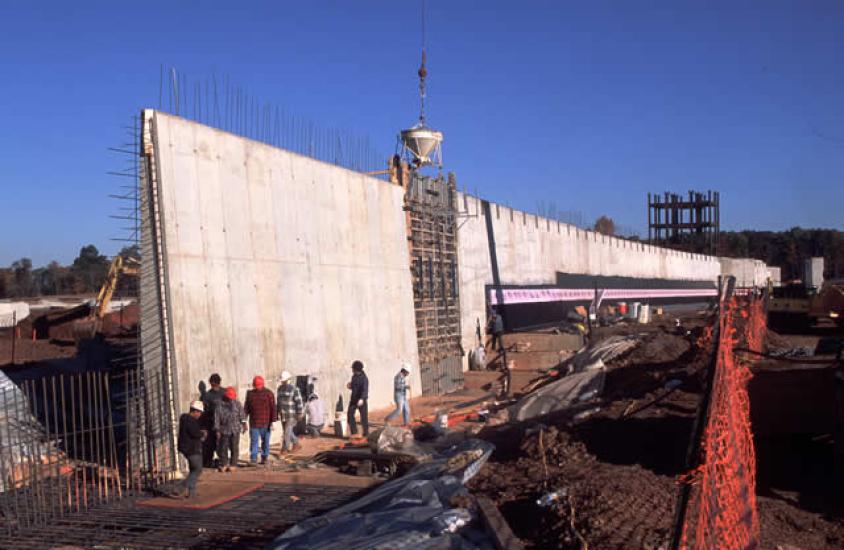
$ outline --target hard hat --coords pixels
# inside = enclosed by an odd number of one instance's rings
[[[401,369],[403,371],[409,375],[411,369],[411,365],[409,362],[405,361],[406,362],[402,362]]]
[[[204,402],[198,400],[196,401],[191,402],[190,407],[191,410],[195,410],[200,412],[204,412]]]
[[[263,388],[265,384],[265,379],[261,376],[255,376],[253,379],[253,384],[254,388],[259,389]]]
[[[285,370],[281,374],[280,381],[285,382],[291,379],[292,377],[291,373],[290,372]]]
[[[236,399],[236,389],[233,387],[227,387],[224,393],[224,396],[229,399],[232,400]]]

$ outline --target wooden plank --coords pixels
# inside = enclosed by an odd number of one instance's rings
[[[494,547],[498,550],[519,550],[524,549],[524,545],[520,539],[515,536],[510,527],[493,502],[486,497],[478,497],[477,502],[479,511],[487,532],[492,539]]]

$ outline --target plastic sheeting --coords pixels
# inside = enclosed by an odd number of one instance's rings
[[[6,462],[5,467],[7,472],[13,472],[22,465],[43,463],[48,454],[48,447],[44,441],[44,431],[42,426],[30,412],[30,405],[25,395],[20,389],[4,372],[0,370],[0,454]],[[6,491],[7,480],[0,476],[0,492]]]
[[[336,550],[395,549],[409,548],[420,549],[446,548],[465,549],[490,548],[489,542],[481,532],[464,527],[471,517],[468,509],[454,508],[449,504],[454,496],[467,493],[463,485],[476,474],[492,453],[494,446],[487,442],[472,438],[439,454],[430,461],[416,466],[403,477],[387,482],[361,498],[318,517],[308,519],[296,525],[270,543],[267,548],[275,550],[313,549]]]
[[[603,390],[605,378],[605,367],[599,358],[592,366],[584,367],[583,371],[572,374],[538,389],[522,398],[508,409],[510,421],[521,421],[570,408],[580,403],[584,403],[600,395]]]
[[[632,350],[640,344],[641,340],[635,337],[628,336],[615,335],[602,340],[591,346],[579,352],[571,359],[571,364],[574,372],[580,372],[599,361],[606,363]]]

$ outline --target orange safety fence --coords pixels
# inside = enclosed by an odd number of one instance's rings
[[[748,365],[738,359],[733,350],[739,340],[744,339],[750,349],[761,352],[765,333],[765,317],[761,299],[740,300],[734,299],[721,310],[719,340],[710,402],[701,449],[702,458],[693,478],[697,487],[683,526],[682,543],[683,548],[708,549],[743,549],[759,547],[759,529],[755,493],[755,454],[750,419],[750,407],[747,386],[751,376]]]

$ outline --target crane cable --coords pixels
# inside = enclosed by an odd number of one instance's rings
[[[425,0],[421,0],[421,63],[417,73],[420,80],[419,84],[420,100],[420,115],[419,120],[421,126],[425,126],[425,109],[426,87],[426,78],[428,73],[426,66],[426,26],[425,22],[426,8],[426,4]]]

